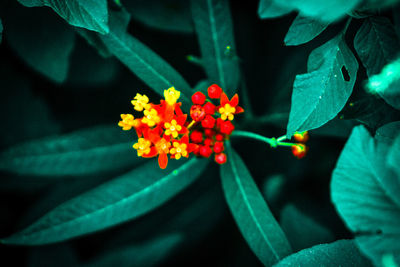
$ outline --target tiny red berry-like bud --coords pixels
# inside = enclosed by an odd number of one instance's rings
[[[224,135],[222,134],[216,134],[215,139],[218,141],[223,141],[224,139]]]
[[[193,131],[190,136],[191,141],[195,143],[201,143],[203,139],[203,134],[199,131]]]
[[[227,159],[227,157],[225,153],[219,153],[221,154],[216,154],[215,156],[215,160],[218,164],[222,164],[226,163]]]
[[[215,124],[215,118],[214,118],[210,115],[206,115],[206,116],[202,121],[202,126],[205,128],[213,128]]]
[[[206,114],[210,114],[211,115],[215,114],[216,108],[216,106],[210,102],[207,102],[203,107],[206,113]]]
[[[308,131],[303,131],[305,132],[296,132],[293,136],[295,140],[302,143],[306,143],[307,142],[309,138]]]
[[[213,137],[215,135],[215,131],[213,129],[207,128],[203,130],[205,131],[204,132],[207,137]]]
[[[199,151],[201,156],[208,158],[212,153],[213,152],[211,148],[208,146],[201,146]]]
[[[208,88],[208,94],[210,98],[216,99],[220,98],[222,92],[222,88],[217,85],[218,84],[214,84],[209,87]]]
[[[213,144],[213,140],[210,138],[206,138],[204,141],[204,145],[209,146],[211,146]]]
[[[223,150],[224,152],[224,146],[223,142],[215,142],[213,149],[216,154],[218,154],[222,152]]]
[[[193,105],[190,110],[190,115],[193,120],[197,122],[200,121],[201,121],[205,118],[206,114],[202,106],[198,105]]]
[[[203,93],[199,92],[197,92],[193,94],[191,99],[193,103],[199,105],[203,105],[206,99],[206,97]]]
[[[303,144],[297,144],[292,146],[292,151],[293,155],[299,159],[303,158],[306,154],[308,150],[308,147]]]
[[[222,121],[220,124],[220,132],[225,134],[230,135],[234,129],[234,125],[228,120],[226,121]]]
[[[192,143],[189,143],[188,149],[189,147],[189,153],[191,152],[195,154],[195,155],[199,155],[200,145]]]

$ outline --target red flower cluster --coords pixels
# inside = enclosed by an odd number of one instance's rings
[[[124,130],[135,129],[138,137],[138,142],[133,145],[133,148],[137,150],[137,155],[146,158],[154,157],[158,156],[158,161],[160,168],[165,169],[168,163],[168,154],[171,158],[179,160],[182,157],[188,157],[190,153],[203,157],[209,157],[215,152],[215,161],[220,164],[225,163],[227,159],[224,150],[224,142],[234,130],[234,126],[231,121],[234,119],[234,115],[245,111],[238,105],[239,99],[236,93],[230,101],[227,96],[219,86],[215,84],[208,87],[208,94],[211,99],[219,99],[219,105],[213,104],[202,92],[196,92],[192,97],[193,104],[190,110],[190,116],[193,122],[187,122],[187,114],[184,114],[181,109],[181,103],[177,102],[181,93],[172,87],[164,91],[165,100],[161,100],[159,104],[149,103],[148,96],[137,94],[132,102],[133,106],[136,111],[143,111],[143,117],[135,119],[132,114],[121,114],[121,120],[118,125]],[[218,112],[220,117],[216,117]]]

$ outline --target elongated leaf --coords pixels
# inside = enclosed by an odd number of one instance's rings
[[[27,228],[22,231],[2,240],[3,243],[11,244],[32,245],[48,244],[58,242],[104,229],[138,217],[154,209],[164,203],[190,184],[199,176],[209,161],[194,158],[188,161],[171,161],[165,170],[158,168],[156,161],[151,161],[138,168],[99,186],[58,206]]]
[[[70,24],[74,26],[80,27],[99,32],[100,33],[105,34],[109,32],[108,21],[107,0],[32,0],[17,0],[22,4],[28,7],[47,6],[51,8],[59,15],[63,18]]]
[[[64,22],[49,10],[43,9],[32,9],[21,7],[16,8],[12,8],[9,13],[7,12],[5,16],[5,24],[9,30],[6,37],[11,47],[18,55],[28,65],[36,71],[47,77],[53,81],[60,83],[66,79],[69,67],[69,58],[74,46],[75,40],[75,34]]]
[[[285,45],[294,46],[306,43],[310,41],[319,35],[330,23],[321,22],[317,20],[299,15],[295,19],[290,27],[288,32],[285,37]]]
[[[291,136],[296,131],[304,131],[317,128],[334,118],[345,105],[352,92],[356,79],[358,64],[356,59],[344,41],[342,33],[313,51],[310,55],[308,61],[308,73],[297,75],[294,83],[292,97],[292,102],[287,129],[287,136]]]
[[[359,251],[353,240],[340,240],[332,243],[317,245],[313,247],[306,249],[300,251],[287,257],[273,267],[296,266],[317,266],[332,267],[339,266],[343,267],[360,266],[373,266]]]
[[[177,90],[181,91],[181,96],[180,101],[188,103],[192,94],[191,88],[181,75],[159,56],[135,38],[126,32],[125,26],[128,19],[127,14],[121,11],[122,12],[110,12],[110,34],[100,36],[101,39],[110,52],[114,55],[135,74],[156,92],[161,95],[163,95],[163,91],[173,85]]]
[[[92,174],[119,169],[137,163],[139,160],[132,146],[135,140],[129,133],[123,133],[117,125],[106,125],[78,131],[73,133],[32,141],[12,147],[0,154],[0,170],[4,170],[10,172],[25,175],[40,175],[49,176],[49,178],[68,175],[83,175]]]
[[[227,149],[228,162],[221,166],[221,178],[223,189],[228,205],[239,228],[251,249],[264,265],[269,266],[277,262],[290,253],[291,249],[289,244],[282,230],[272,214],[244,163],[239,156],[231,147],[228,142]]]
[[[399,135],[393,143],[393,144],[389,152],[388,159],[388,164],[396,173],[399,178],[400,176],[400,164],[399,166],[400,158],[400,133]]]
[[[386,164],[387,154],[392,142],[389,140],[394,140],[392,126],[383,126],[374,140],[363,126],[357,126],[353,131],[340,156],[332,176],[331,189],[331,194],[334,205],[348,227],[354,232],[359,233],[356,237],[356,242],[363,253],[373,260],[376,265],[380,265],[384,254],[394,254],[396,263],[400,263],[400,220],[400,198],[398,193],[400,189],[400,177],[390,170]]]
[[[134,1],[128,1],[122,2],[131,15],[133,19],[137,20],[150,27],[161,30],[185,33],[192,33],[194,30],[190,9],[190,2],[186,0],[154,0],[150,1],[144,0],[138,0]]]
[[[2,41],[2,39],[3,25],[0,17],[0,45]]]
[[[178,245],[184,240],[184,235],[180,233],[173,233],[169,234],[165,234],[153,239],[142,242],[114,250],[82,266],[100,267],[121,266],[126,266],[128,262],[130,267],[156,266],[166,257],[175,250]]]
[[[239,67],[235,53],[236,47],[234,39],[232,21],[230,12],[229,1],[225,0],[191,0],[191,7],[194,24],[200,46],[204,69],[209,80],[213,83],[219,84],[227,93],[230,97],[236,92],[239,80]]]
[[[380,73],[384,66],[396,59],[400,50],[400,43],[394,27],[390,20],[384,17],[367,17],[357,33],[354,40],[354,46],[361,60],[367,71],[368,76],[371,76],[375,74]],[[400,108],[400,94],[399,83],[395,83],[391,87],[384,90],[377,90],[378,94],[389,104],[396,108]]]
[[[278,17],[283,16],[293,11],[292,10],[291,8],[286,8],[278,4],[273,0],[260,0],[258,8],[258,14],[261,19],[274,18]]]

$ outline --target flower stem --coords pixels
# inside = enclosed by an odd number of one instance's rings
[[[193,119],[187,127],[188,130],[197,122],[194,120]]]
[[[238,130],[235,130],[231,135],[231,136],[236,137],[245,137],[257,140],[264,142],[268,144],[272,147],[274,148],[280,146],[292,147],[293,146],[297,144],[295,143],[285,142],[281,142],[281,141],[286,139],[286,136],[282,136],[276,139],[277,138],[268,138],[258,134],[250,132]]]

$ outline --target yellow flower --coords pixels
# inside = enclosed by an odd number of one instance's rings
[[[144,113],[144,117],[142,118],[142,122],[150,127],[151,127],[160,122],[160,116],[159,118],[157,110],[153,109],[149,110],[145,110]]]
[[[159,153],[163,153],[168,154],[169,152],[170,146],[171,148],[171,143],[167,141],[163,138],[161,139],[159,139],[161,140],[157,142],[155,146],[158,152]]]
[[[124,131],[129,130],[137,125],[137,121],[134,120],[134,116],[131,114],[122,114],[120,115],[122,120],[121,121],[120,120],[118,124]]]
[[[168,135],[172,135],[173,138],[175,138],[177,137],[179,133],[177,132],[181,131],[182,127],[181,125],[177,124],[177,122],[176,120],[172,120],[171,123],[168,123],[168,122],[164,124],[165,130],[166,128],[165,134]]]
[[[166,102],[170,105],[172,105],[176,103],[180,96],[180,91],[177,90],[173,87],[170,88],[164,91],[164,95]]]
[[[230,121],[234,119],[234,113],[236,112],[236,108],[231,106],[231,105],[227,103],[222,107],[219,108],[219,112],[221,115],[221,119],[224,120],[229,119]]]
[[[137,144],[136,142],[133,146],[133,148],[137,150],[137,155],[140,156],[145,155],[149,153],[150,153],[151,147],[150,149],[151,144],[152,143],[148,140],[144,138],[139,138]]]
[[[143,111],[144,108],[146,110],[150,108],[150,104],[148,104],[149,100],[149,99],[146,95],[142,95],[138,93],[137,93],[133,100],[131,102],[134,107],[135,110],[139,111]]]
[[[177,142],[174,142],[173,144],[173,148],[170,149],[170,154],[174,156],[174,158],[178,160],[179,159],[183,156],[183,157],[187,157],[188,153],[186,149],[187,149],[187,145],[184,143],[181,144]]]

